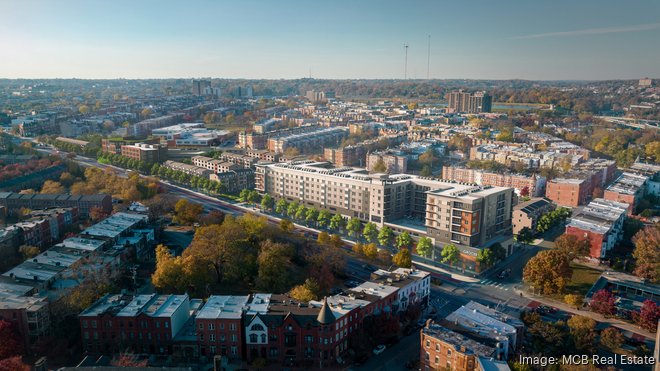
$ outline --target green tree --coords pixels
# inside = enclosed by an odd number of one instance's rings
[[[417,254],[423,257],[427,258],[431,256],[432,255],[433,247],[433,243],[431,239],[427,237],[421,237],[418,241],[416,248]]]
[[[389,227],[385,226],[379,231],[378,236],[378,242],[379,242],[381,246],[388,246],[392,244],[394,237],[394,233],[392,229]]]
[[[494,254],[490,248],[483,248],[485,249],[480,249],[477,253],[477,255],[476,260],[484,267],[490,267],[494,262],[495,261]]]
[[[307,209],[304,205],[300,204],[297,209],[295,215],[295,219],[299,221],[304,221],[307,213]]]
[[[306,221],[308,225],[312,225],[317,221],[318,215],[319,214],[317,210],[313,208],[309,208],[306,212],[305,221]]]
[[[363,235],[367,242],[374,242],[377,240],[379,233],[376,223],[370,222],[366,224],[365,225],[363,229]]]
[[[392,263],[393,263],[400,267],[405,268],[409,268],[412,266],[412,262],[411,255],[409,249],[404,247],[404,248],[399,249],[399,250],[392,258]]]
[[[272,197],[270,195],[266,194],[262,199],[261,201],[261,205],[262,209],[267,210],[272,210],[274,205],[274,201]]]
[[[289,204],[287,210],[287,214],[289,217],[294,218],[297,211],[300,205],[296,202],[294,201],[290,203]]]
[[[534,241],[534,237],[533,233],[530,228],[526,227],[523,227],[519,232],[517,236],[517,241],[524,244],[528,244]]]
[[[362,228],[362,225],[360,219],[353,217],[348,222],[346,227],[348,231],[350,236],[356,237]]]
[[[240,200],[243,202],[248,202],[248,199],[250,195],[250,190],[248,189],[244,189],[240,191],[239,196]]]
[[[405,231],[396,236],[395,242],[398,249],[407,248],[411,246],[413,242],[413,241],[408,232]]]
[[[446,244],[443,248],[441,252],[441,258],[442,256],[441,262],[447,264],[452,265],[459,261],[460,256],[460,252],[459,250],[455,245],[451,244]]]
[[[259,193],[255,190],[253,190],[249,192],[247,197],[247,201],[252,204],[256,204],[260,201],[260,197]]]
[[[276,213],[280,214],[284,214],[287,210],[289,205],[288,206],[288,202],[284,199],[279,199],[276,204],[276,208],[275,209]]]
[[[329,228],[336,231],[336,230],[340,230],[344,226],[345,222],[344,218],[340,215],[338,214],[334,214],[330,220]]]
[[[324,227],[328,225],[332,216],[330,212],[326,210],[321,210],[318,215],[317,218],[317,223],[319,227]]]

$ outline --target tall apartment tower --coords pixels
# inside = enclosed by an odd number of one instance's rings
[[[196,96],[200,96],[205,94],[205,89],[211,89],[211,82],[208,80],[197,80],[193,79],[192,82],[192,94]]]
[[[459,90],[448,93],[446,97],[448,101],[448,110],[451,112],[477,113],[486,112],[490,112],[492,108],[492,97],[486,92],[477,92],[473,94]]]

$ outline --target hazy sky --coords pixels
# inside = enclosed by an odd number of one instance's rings
[[[219,77],[234,78],[307,78],[310,70],[314,78],[404,78],[404,43],[408,44],[408,78],[427,78],[427,40],[431,34],[430,78],[550,79],[600,79],[660,77],[660,0],[451,0],[233,0],[180,0],[0,0],[0,78],[40,78],[45,77],[112,78]]]

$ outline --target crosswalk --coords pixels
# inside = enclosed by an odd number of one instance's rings
[[[482,285],[495,287],[496,288],[501,289],[505,291],[509,291],[509,288],[504,285],[503,283],[494,281],[487,279],[483,279],[485,280],[481,280],[480,283]]]

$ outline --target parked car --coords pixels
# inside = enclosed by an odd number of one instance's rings
[[[384,352],[386,348],[386,346],[381,344],[382,345],[378,345],[375,349],[374,347],[373,352],[375,355],[378,355]]]

